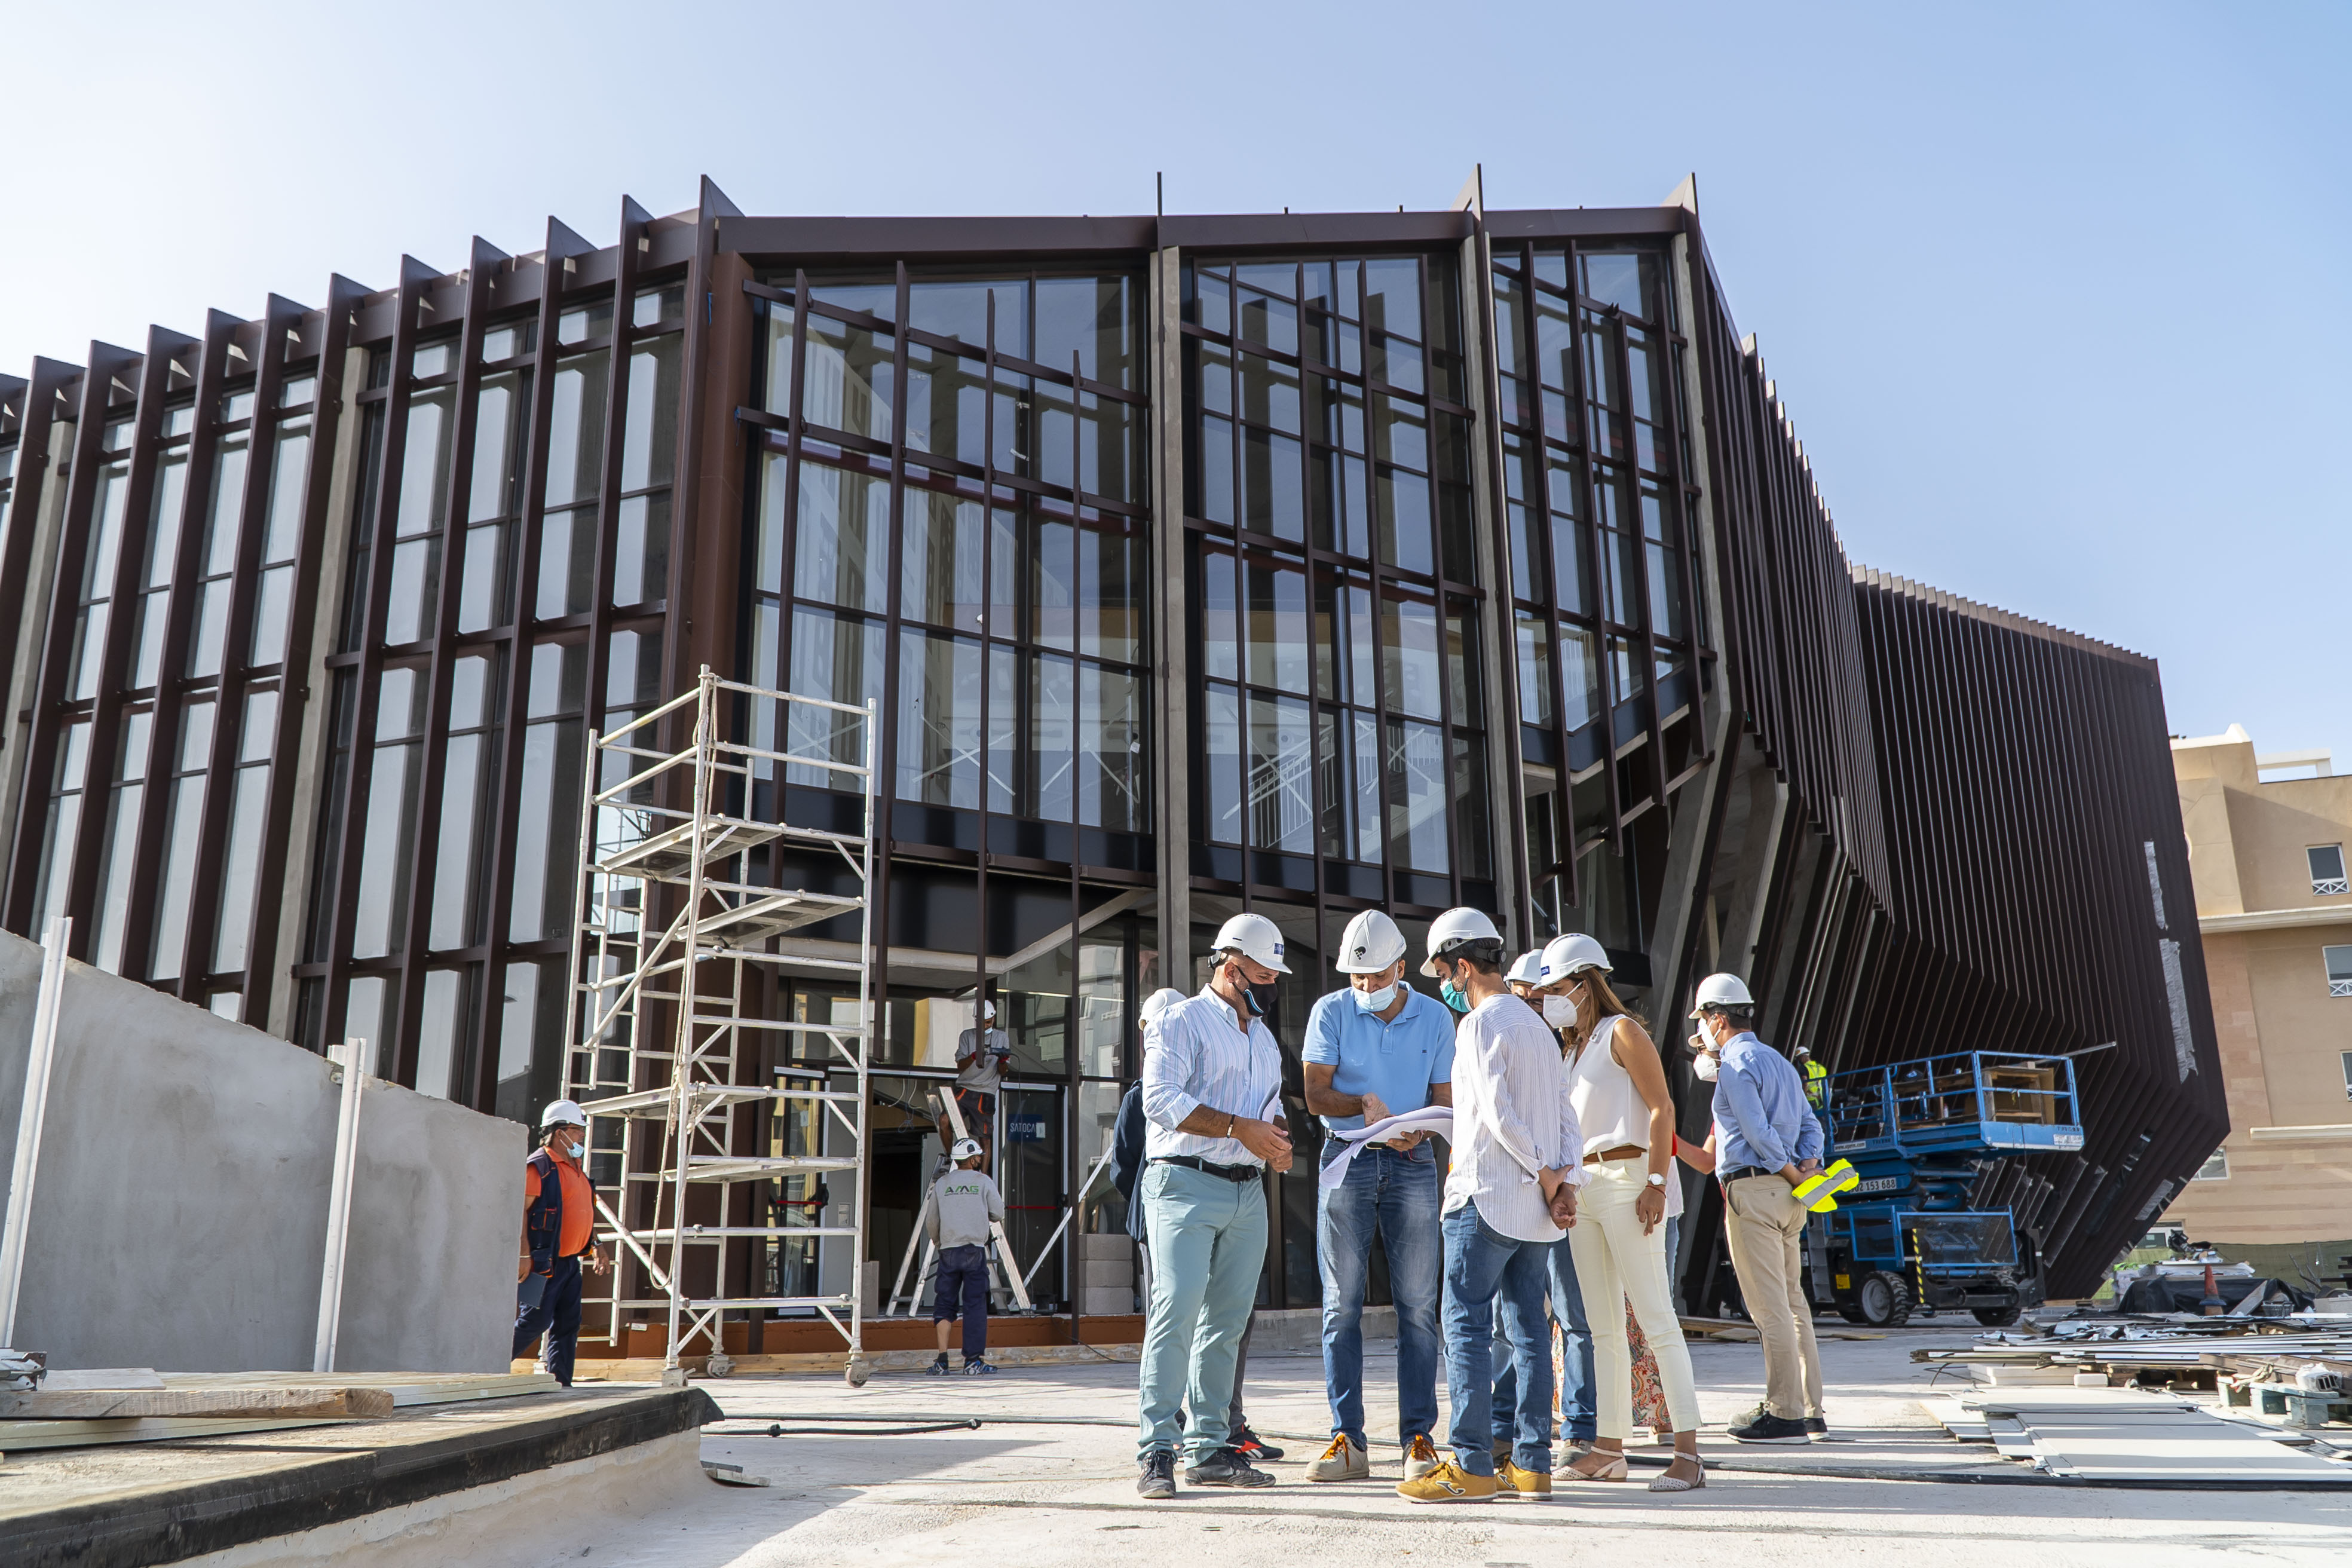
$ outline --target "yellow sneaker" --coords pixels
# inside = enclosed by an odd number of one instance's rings
[[[1498,1485],[1493,1477],[1473,1475],[1463,1470],[1456,1462],[1448,1459],[1420,1479],[1401,1482],[1395,1489],[1407,1500],[1421,1503],[1478,1503],[1495,1500]]]
[[[1529,1471],[1507,1461],[1499,1468],[1496,1480],[1498,1497],[1521,1500],[1549,1501],[1552,1492],[1552,1478],[1549,1473]]]
[[[1443,1461],[1431,1437],[1424,1434],[1416,1434],[1410,1440],[1405,1449],[1403,1468],[1403,1479],[1415,1480],[1424,1478],[1436,1468]]]

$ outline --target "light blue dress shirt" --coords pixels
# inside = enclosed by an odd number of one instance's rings
[[[1823,1131],[1807,1099],[1803,1074],[1790,1061],[1750,1032],[1743,1032],[1721,1047],[1712,1112],[1717,1134],[1717,1170],[1750,1167],[1770,1172],[1820,1157],[1824,1148]]]
[[[1147,1030],[1141,1101],[1148,1122],[1146,1157],[1190,1156],[1223,1165],[1264,1163],[1236,1139],[1206,1137],[1177,1131],[1181,1123],[1198,1107],[1256,1121],[1280,1117],[1281,1051],[1264,1022],[1252,1017],[1247,1034],[1241,1032],[1234,1007],[1206,987],[1198,995],[1168,1006]]]
[[[1417,1110],[1429,1103],[1429,1088],[1435,1083],[1451,1083],[1454,1051],[1456,1017],[1441,1002],[1408,986],[1405,1005],[1393,1020],[1385,1020],[1356,1005],[1350,988],[1326,994],[1315,1003],[1307,1025],[1301,1056],[1304,1062],[1334,1067],[1333,1091],[1349,1095],[1375,1094],[1393,1115]],[[1325,1125],[1333,1131],[1362,1127],[1362,1114],[1322,1117]]]

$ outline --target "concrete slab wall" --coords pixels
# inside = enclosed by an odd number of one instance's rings
[[[78,963],[70,965],[31,1210],[16,1347],[48,1352],[55,1367],[144,1365],[170,1371],[308,1370],[312,1362],[339,1096],[334,1065],[289,1043]],[[364,1094],[338,1354],[339,1370],[504,1370],[509,1363],[525,1128],[372,1079]],[[40,963],[38,946],[0,932],[0,1184],[12,1164]]]

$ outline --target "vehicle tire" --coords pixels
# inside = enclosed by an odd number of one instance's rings
[[[1858,1325],[1866,1324],[1867,1321],[1858,1307],[1851,1299],[1839,1301],[1836,1310],[1847,1322]]]
[[[1874,1328],[1898,1327],[1906,1322],[1914,1305],[1909,1286],[1899,1275],[1883,1270],[1866,1274],[1857,1283],[1854,1298],[1861,1322]]]
[[[2004,1306],[1996,1308],[1971,1308],[1972,1314],[1979,1323],[1988,1327],[2000,1328],[2011,1326],[2018,1322],[2022,1311],[2022,1304],[2015,1300]]]

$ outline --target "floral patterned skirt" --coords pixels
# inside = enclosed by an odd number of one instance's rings
[[[1632,1402],[1633,1421],[1661,1433],[1672,1430],[1659,1376],[1656,1361],[1632,1311],[1630,1303],[1626,1303],[1627,1331],[1632,1360]],[[1554,1376],[1554,1417],[1561,1415],[1560,1396],[1566,1382],[1564,1331],[1557,1319],[1552,1322],[1551,1351]]]

